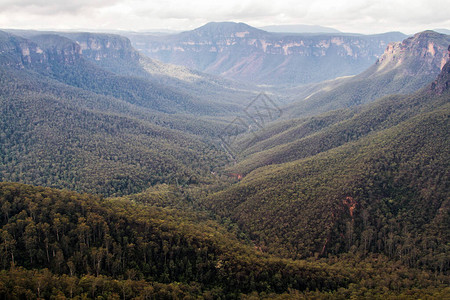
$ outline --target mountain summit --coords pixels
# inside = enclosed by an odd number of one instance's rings
[[[201,36],[206,37],[206,36],[214,38],[227,37],[236,37],[241,38],[245,37],[249,35],[263,35],[268,34],[266,31],[253,27],[241,22],[240,23],[232,22],[211,22],[206,24],[191,31],[191,33],[195,33]]]

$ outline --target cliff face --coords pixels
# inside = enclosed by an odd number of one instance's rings
[[[450,89],[450,45],[448,48],[447,61],[448,59],[447,63],[443,66],[442,70],[437,79],[432,83],[431,84],[429,88],[430,91],[439,94],[443,94],[444,92],[448,92]]]
[[[56,63],[60,64],[73,65],[80,61],[82,53],[80,46],[66,38],[60,36],[49,34],[37,35],[30,39],[23,38],[6,33],[0,32],[0,51],[1,55],[0,64],[20,69],[27,68],[50,69],[51,64]]]
[[[78,62],[81,58],[82,52],[80,46],[68,39],[57,35],[49,34],[45,34],[41,35],[38,35],[30,39],[33,43],[34,41],[42,51],[42,54],[49,63],[56,62],[61,64],[72,65]]]
[[[209,23],[195,30],[169,36],[130,36],[133,46],[148,56],[168,63],[172,63],[207,72],[254,83],[279,84],[293,84],[319,81],[345,75],[357,74],[368,67],[382,54],[389,41],[402,40],[405,35],[393,33],[384,35],[364,36],[336,34],[303,35],[272,33],[257,29],[242,23]]]
[[[129,39],[121,36],[110,34],[84,33],[65,33],[64,35],[77,43],[80,47],[83,56],[91,60],[100,61],[106,59],[125,59],[137,61],[139,57],[138,53],[131,45]]]
[[[241,47],[249,51],[255,51],[261,53],[274,55],[291,56],[295,55],[302,56],[314,56],[318,57],[333,54],[340,56],[347,56],[355,58],[368,57],[377,57],[378,49],[386,47],[386,42],[381,39],[365,39],[360,37],[350,36],[338,36],[328,35],[306,36],[275,34],[263,31],[252,27],[242,23],[237,24],[231,23],[211,23],[190,32],[183,33],[173,40],[170,39],[166,42],[161,42],[162,46],[157,43],[150,43],[152,52],[166,51],[183,52],[191,51],[196,52],[204,52],[223,53],[229,51],[231,47]]]
[[[434,88],[427,88],[435,92],[442,93],[448,84],[443,74],[450,66],[444,65],[441,73],[441,66],[449,60],[448,49],[450,42],[450,36],[430,31],[426,31],[406,39],[402,42],[389,44],[385,52],[375,64],[362,73],[352,77],[343,79],[335,83],[324,82],[311,91],[306,100],[295,103],[289,110],[289,115],[297,117],[314,113],[316,114],[327,111],[366,103],[388,95],[397,94],[409,94],[423,88],[429,87],[431,82],[435,80],[441,74],[440,78],[435,84]]]
[[[389,71],[395,69],[401,69],[402,74],[414,76],[416,74],[435,74],[439,72],[447,62],[449,58],[447,51],[448,46],[450,43],[450,36],[444,34],[440,34],[432,31],[426,31],[417,34],[401,42],[393,43],[389,44],[384,53],[376,63],[376,71]]]
[[[21,69],[34,64],[43,64],[48,60],[43,50],[34,43],[26,39],[21,38],[17,36],[14,36],[4,32],[0,32],[0,63],[5,66],[8,66]]]

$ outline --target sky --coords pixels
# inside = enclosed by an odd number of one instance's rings
[[[410,34],[428,29],[442,28],[450,30],[450,0],[280,0],[172,0],[79,0],[75,1],[65,0],[0,0],[0,28],[70,30],[117,30],[142,31],[158,29],[173,30],[190,30],[212,21],[228,21],[243,22],[256,27],[271,25],[304,24],[325,26],[334,28],[344,32],[371,33],[378,33],[390,31],[399,31]]]

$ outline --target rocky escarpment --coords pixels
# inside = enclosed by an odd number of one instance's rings
[[[36,35],[29,39],[24,38],[4,32],[0,32],[0,63],[5,66],[13,67],[18,69],[29,68],[33,68],[39,70],[46,70],[50,69],[52,64],[56,63],[60,64],[73,65],[80,61],[82,52],[80,46],[68,39],[54,34],[48,34]]]
[[[80,47],[82,54],[84,57],[92,60],[99,61],[106,59],[124,59],[137,61],[139,58],[139,54],[132,46],[129,39],[118,35],[111,34],[89,33],[64,33],[63,35],[77,43]]]
[[[8,66],[21,69],[32,65],[39,64],[43,64],[47,62],[47,58],[43,50],[38,45],[34,43],[29,40],[0,31],[0,63],[5,66]]]
[[[62,64],[74,64],[78,62],[81,58],[82,52],[80,46],[68,39],[54,34],[44,34],[40,35],[37,35],[31,38],[31,41],[35,42],[42,51],[42,53],[46,59],[49,63],[56,62]]]
[[[324,112],[340,108],[363,104],[388,95],[397,94],[409,94],[429,86],[430,82],[434,81],[441,72],[441,66],[449,60],[448,49],[450,42],[450,36],[429,31],[416,34],[400,43],[393,43],[388,46],[385,52],[376,63],[362,73],[352,77],[343,79],[334,83],[325,82],[317,86],[305,100],[295,103],[288,111],[291,116],[299,117],[308,114]],[[443,79],[436,85],[436,89],[446,86]]]
[[[430,91],[438,94],[442,94],[450,90],[450,45],[448,48],[448,53],[447,58],[449,59],[442,69],[442,70],[437,79],[433,82],[431,84],[429,88]]]
[[[449,59],[447,49],[450,42],[450,36],[432,31],[424,31],[413,36],[401,42],[393,43],[389,44],[384,53],[377,62],[374,71],[379,72],[386,72],[397,68],[401,68],[404,74],[413,76],[416,74],[435,74],[439,72]]]
[[[226,23],[209,23],[194,30],[174,35],[166,36],[135,35],[130,36],[133,46],[150,57],[166,62],[185,66],[194,69],[231,78],[254,83],[273,84],[294,84],[320,81],[340,76],[356,74],[370,66],[383,52],[389,42],[403,39],[405,35],[397,33],[367,36],[357,35],[331,34],[307,35],[271,33],[240,23],[224,22]]]
[[[137,75],[142,77],[146,77],[146,74],[140,66],[141,55],[133,48],[129,39],[125,37],[114,34],[92,33],[57,33],[70,39],[77,44],[80,48],[83,58],[111,72],[122,75],[133,76]]]

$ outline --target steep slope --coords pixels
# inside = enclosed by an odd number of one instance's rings
[[[448,277],[405,267],[382,256],[365,259],[354,257],[315,261],[294,261],[273,257],[241,243],[221,226],[203,215],[159,208],[130,202],[124,199],[104,199],[91,195],[12,183],[0,183],[0,269],[0,296],[9,299],[49,299],[53,298],[116,299],[275,299],[346,298],[350,295],[361,297],[378,296],[400,298],[405,297],[442,299],[448,291]]]
[[[423,267],[446,273],[449,269],[448,247],[450,206],[448,190],[450,153],[447,146],[450,142],[449,128],[450,102],[450,92],[448,88],[439,94],[428,90],[434,85],[404,100],[399,97],[389,106],[384,105],[389,99],[382,100],[357,117],[344,122],[342,127],[338,126],[327,136],[340,135],[344,140],[339,147],[326,151],[328,147],[309,154],[307,158],[286,163],[259,168],[250,173],[240,182],[222,191],[214,193],[204,200],[205,205],[220,215],[230,217],[249,233],[259,247],[273,253],[290,257],[298,257],[333,254],[350,251],[365,254],[369,252],[380,252],[409,265]],[[384,120],[377,124],[380,129],[354,142],[345,142],[345,137],[354,135],[374,125],[363,123],[363,114]],[[438,81],[442,82],[448,79],[448,63],[443,69]],[[328,140],[317,139],[326,145]]]
[[[76,45],[67,40],[52,36],[44,36],[48,51],[27,40],[9,35],[4,35],[1,59],[0,80],[0,134],[2,142],[0,146],[0,180],[16,181],[107,194],[133,193],[160,182],[197,182],[207,178],[212,167],[225,163],[225,155],[208,141],[207,136],[215,135],[223,127],[218,123],[197,120],[182,116],[171,117],[131,103],[131,96],[128,101],[99,94],[93,91],[107,91],[107,85],[96,87],[96,83],[102,84],[101,77],[87,83],[87,90],[74,86],[83,84],[89,76],[111,74],[103,71],[93,74],[81,73],[79,78],[73,70],[82,70],[78,64],[72,64],[72,60],[80,60]],[[128,92],[117,87],[113,93]],[[70,81],[73,85],[62,84]],[[68,76],[64,76],[66,69]]]
[[[428,91],[432,94],[445,94],[450,88],[450,64],[446,63],[442,69],[442,70],[438,77],[429,87]],[[450,59],[450,46],[449,44],[448,51],[448,55]]]
[[[396,33],[368,36],[354,36],[341,34],[311,35],[288,35],[268,32],[254,28],[243,23],[223,22],[225,23],[209,23],[195,30],[167,36],[129,36],[134,47],[148,56],[165,62],[181,65],[204,72],[221,75],[231,79],[260,84],[297,84],[321,81],[345,75],[357,74],[365,69],[375,61],[389,42],[399,40],[406,37],[402,34]]]
[[[48,64],[44,65],[45,71],[40,73],[51,77],[66,84],[94,92],[102,95],[111,96],[122,99],[133,104],[163,112],[172,113],[181,112],[186,113],[207,114],[215,110],[220,109],[210,103],[200,102],[190,95],[175,90],[143,79],[116,75],[96,66],[83,58],[81,48],[79,45],[66,38],[55,35],[38,35],[31,38],[48,57]],[[60,61],[61,53],[70,56],[70,59],[64,58]],[[38,65],[39,71],[42,66]],[[34,64],[30,65],[34,68]]]
[[[236,145],[241,145],[240,162],[228,168],[234,173],[245,174],[259,167],[267,165],[283,163],[311,156],[359,139],[396,125],[418,114],[431,111],[435,109],[448,101],[447,96],[432,96],[424,90],[419,93],[407,96],[390,96],[376,101],[372,104],[351,109],[339,110],[308,118],[291,120],[270,126],[255,138],[253,134],[241,139]],[[281,126],[289,123],[288,127]]]
[[[114,34],[79,32],[81,33],[27,31],[11,30],[12,33],[31,39],[38,35],[47,34],[54,34],[68,38],[79,45],[82,57],[94,64],[117,75],[144,79],[149,81],[153,84],[162,85],[167,88],[192,96],[196,99],[201,99],[205,106],[213,103],[216,108],[215,113],[225,114],[229,112],[235,113],[241,109],[242,99],[251,98],[255,87],[249,85],[196,71],[190,70],[185,67],[167,64],[149,58],[135,50],[127,38]]]
[[[241,244],[217,224],[201,216],[132,203],[121,199],[109,200],[90,195],[11,183],[0,183],[1,227],[2,246],[0,260],[3,271],[12,265],[33,269],[48,268],[52,274],[69,276],[80,285],[74,285],[71,293],[83,288],[83,276],[90,275],[95,278],[111,282],[105,290],[121,291],[121,287],[113,284],[114,280],[135,280],[144,286],[161,283],[197,287],[190,290],[199,293],[210,290],[217,296],[237,297],[240,293],[259,292],[287,292],[289,288],[331,291],[346,286],[350,280],[349,274],[320,264],[284,260],[259,253],[250,247]],[[43,285],[40,293],[50,292]],[[4,293],[7,288],[3,287],[0,293]],[[138,291],[125,291],[130,294]]]
[[[354,77],[340,80],[336,82],[325,82],[314,87],[303,99],[299,99],[287,109],[289,117],[297,117],[317,114],[323,112],[370,102],[381,97],[393,94],[407,94],[422,88],[435,78],[448,60],[447,49],[450,43],[450,36],[430,31],[426,31],[417,34],[401,42],[390,44],[377,62],[364,72]],[[300,91],[294,90],[290,92],[295,94]],[[302,90],[303,86],[297,89]]]

